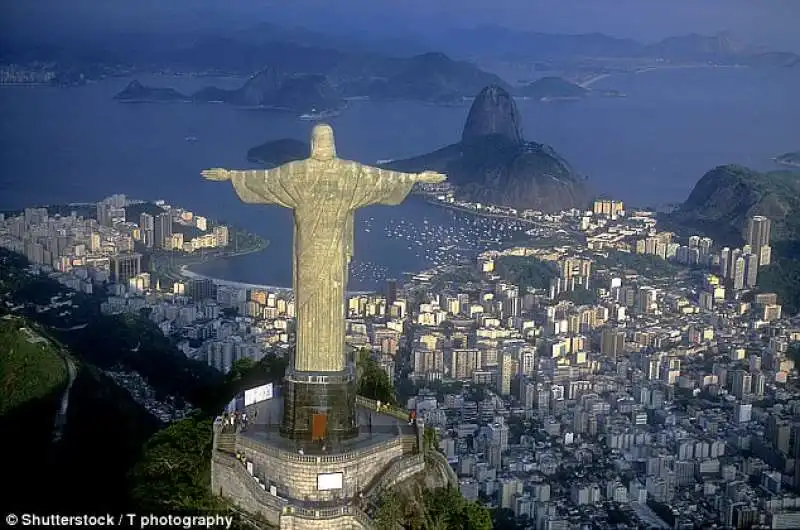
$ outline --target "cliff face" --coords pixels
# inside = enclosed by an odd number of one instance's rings
[[[448,174],[448,181],[457,187],[457,195],[469,201],[489,203],[523,209],[535,209],[549,212],[587,205],[589,193],[584,178],[573,171],[569,164],[549,146],[523,140],[520,116],[513,98],[501,87],[492,85],[483,89],[476,98],[468,115],[462,135],[462,141],[425,155],[389,163],[387,167],[404,171],[436,170]]]
[[[490,135],[502,135],[515,144],[521,144],[523,141],[521,120],[514,101],[506,90],[497,85],[492,85],[483,89],[476,98],[471,107],[462,134],[462,142],[471,142]]]
[[[695,227],[708,233],[722,237],[743,238],[746,232],[749,218],[755,215],[764,215],[772,220],[772,241],[800,239],[800,173],[789,171],[778,171],[767,173],[760,173],[744,167],[732,165],[718,167],[706,173],[697,183],[687,199],[678,210],[669,216],[669,220],[681,226],[689,228]]]

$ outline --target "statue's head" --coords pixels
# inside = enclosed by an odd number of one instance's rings
[[[330,125],[324,124],[318,124],[314,126],[311,135],[311,150],[310,157],[319,160],[330,160],[336,158],[336,152],[333,131]]]

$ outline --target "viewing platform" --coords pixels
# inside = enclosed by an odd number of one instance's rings
[[[212,471],[212,486],[214,493],[235,501],[242,509],[259,514],[271,523],[285,529],[316,528],[349,529],[375,529],[364,510],[369,497],[425,470],[425,459],[421,451],[423,427],[415,422],[410,425],[408,411],[383,405],[378,412],[377,402],[358,396],[357,401],[358,436],[332,445],[322,441],[302,444],[279,435],[283,404],[280,397],[247,407],[248,424],[243,427],[219,423],[215,425]]]

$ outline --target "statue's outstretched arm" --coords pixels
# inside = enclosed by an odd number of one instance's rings
[[[277,168],[265,170],[228,170],[220,168],[202,171],[202,175],[207,179],[219,181],[231,180],[238,196],[244,203],[263,204],[276,204],[288,208],[295,208],[299,201],[293,189],[290,169],[285,165]]]
[[[356,194],[353,208],[359,208],[373,204],[392,205],[398,205],[407,197],[416,183],[441,183],[447,178],[443,175],[435,172],[407,173],[377,168],[359,164],[357,171],[359,178],[359,190]]]

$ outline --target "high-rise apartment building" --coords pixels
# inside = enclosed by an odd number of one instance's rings
[[[188,294],[194,301],[198,301],[210,299],[216,299],[216,288],[213,280],[205,278],[194,278],[188,285]]]
[[[385,286],[385,295],[387,299],[387,305],[392,305],[397,299],[397,279],[387,279]]]
[[[624,352],[625,344],[625,332],[621,330],[612,328],[607,328],[602,331],[601,338],[601,354],[608,357],[613,361],[616,361],[617,357]]]
[[[497,390],[500,395],[507,396],[511,393],[511,381],[516,371],[517,365],[510,353],[505,353],[500,356],[499,360],[497,384]]]
[[[752,217],[749,221],[747,236],[747,243],[751,248],[752,253],[760,257],[762,247],[769,246],[770,239],[771,223],[770,218],[758,215]]]
[[[172,220],[170,212],[163,212],[154,219],[154,246],[158,248],[167,248],[171,245],[172,227]]]
[[[450,377],[457,380],[470,379],[480,364],[480,354],[479,349],[453,349],[451,352],[451,366]]]
[[[623,202],[614,200],[602,199],[594,200],[593,207],[593,213],[596,215],[604,215],[610,217],[615,217],[622,214],[624,210]]]
[[[759,256],[756,254],[747,254],[745,257],[745,286],[749,289],[756,287],[759,262]]]
[[[759,266],[765,266],[771,263],[771,245],[765,245],[761,247],[759,254]]]
[[[135,253],[121,253],[111,258],[111,267],[110,276],[113,281],[118,284],[127,285],[130,278],[139,275],[141,271],[141,254]]]
[[[111,226],[110,206],[102,202],[96,205],[96,216],[98,224],[102,226]]]
[[[744,289],[745,285],[746,262],[743,256],[739,254],[732,263],[731,274],[733,281],[733,286],[734,290],[740,290]]]
[[[731,249],[728,247],[723,247],[720,252],[720,262],[719,266],[720,268],[719,272],[722,279],[729,278],[730,274],[731,258]]]
[[[154,227],[155,225],[153,216],[147,213],[143,213],[140,215],[139,226],[142,243],[149,248],[152,248],[154,244]]]
[[[218,225],[213,227],[212,233],[216,240],[216,247],[225,247],[229,245],[229,230],[227,226],[222,225]]]

